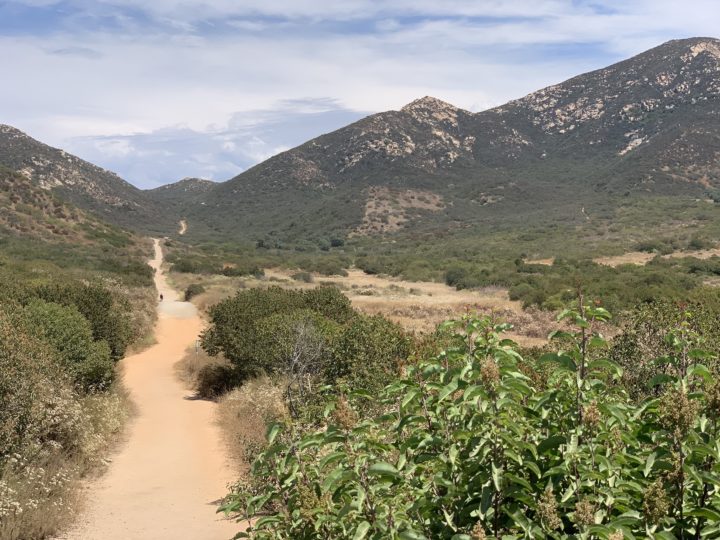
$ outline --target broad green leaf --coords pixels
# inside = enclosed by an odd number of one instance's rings
[[[548,451],[554,449],[558,447],[566,442],[566,437],[561,435],[553,435],[544,440],[538,445],[537,450],[539,454],[543,454]]]
[[[491,463],[492,478],[494,486],[496,491],[500,492],[502,488],[502,473],[501,469],[496,466],[495,463]]]
[[[371,466],[368,470],[368,474],[372,476],[388,477],[393,478],[397,478],[400,476],[396,468],[392,465],[386,462],[377,462]]]
[[[369,522],[363,520],[358,526],[353,536],[353,540],[361,540],[365,538],[371,526]]]
[[[657,453],[653,453],[648,456],[646,461],[645,464],[643,473],[646,478],[649,476],[656,458]]]
[[[577,371],[577,366],[575,362],[572,358],[568,356],[563,354],[551,353],[546,353],[540,357],[539,362],[542,363],[554,363],[567,370],[572,371]]]
[[[279,432],[281,427],[280,423],[275,422],[271,424],[268,428],[266,436],[267,441],[268,445],[272,445],[276,437]]]
[[[647,384],[648,388],[653,388],[656,386],[674,382],[675,381],[675,377],[665,374],[658,374],[651,378]]]

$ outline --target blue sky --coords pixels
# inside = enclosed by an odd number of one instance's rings
[[[591,69],[599,68],[674,38],[714,35],[720,16],[718,0],[441,0],[61,0],[0,0],[0,122],[18,127],[39,140],[63,148],[114,171],[140,187],[153,187],[192,175],[223,181],[272,155],[373,112],[396,109],[418,97],[432,95],[469,110],[480,111]]]

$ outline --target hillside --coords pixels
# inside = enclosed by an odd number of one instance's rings
[[[81,208],[92,211],[109,222],[147,232],[159,232],[170,230],[174,225],[174,220],[168,217],[140,190],[113,173],[85,161],[62,150],[53,148],[34,139],[19,130],[7,125],[0,125],[0,165],[19,173],[41,188],[49,191]]]
[[[8,126],[0,127],[0,163],[26,176],[36,184],[114,224],[160,235],[176,235],[180,219],[187,221],[189,240],[252,241],[270,247],[291,247],[310,251],[348,238],[377,251],[378,235],[403,247],[437,243],[439,239],[462,240],[464,250],[479,251],[478,239],[505,246],[508,255],[564,255],[567,243],[610,254],[647,239],[649,234],[672,236],[690,224],[713,225],[718,211],[709,199],[717,199],[720,146],[718,99],[720,92],[720,41],[708,37],[672,41],[609,67],[584,74],[490,110],[473,113],[431,97],[418,99],[399,110],[376,114],[273,157],[222,184],[191,178],[152,190],[140,191],[114,174],[45,145]]]
[[[720,41],[708,37],[668,42],[630,59],[541,90],[497,108],[474,114],[428,96],[397,110],[376,114],[274,157],[199,196],[190,190],[179,210],[193,223],[205,223],[226,237],[267,237],[290,243],[307,238],[457,230],[539,224],[560,220],[580,225],[591,217],[613,218],[612,213],[629,202],[669,196],[677,200],[703,198],[718,185],[716,159],[720,149],[718,122],[718,96],[720,92]]]

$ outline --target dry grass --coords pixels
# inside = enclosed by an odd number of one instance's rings
[[[655,257],[655,253],[639,252],[629,252],[621,255],[601,257],[593,259],[596,263],[611,267],[615,267],[626,264],[645,265]]]
[[[283,380],[262,376],[245,382],[241,387],[234,390],[223,396],[219,402],[219,422],[232,457],[236,462],[243,473],[247,472],[249,464],[266,445],[266,432],[268,424],[287,417],[288,413],[284,403],[283,395],[286,384]]]
[[[0,540],[11,540],[44,538],[63,530],[71,524],[81,504],[79,492],[83,478],[97,474],[104,469],[107,462],[105,458],[121,434],[131,411],[126,394],[119,386],[107,393],[87,396],[81,399],[76,411],[75,428],[78,438],[75,448],[48,447],[11,456],[0,468]]]
[[[553,257],[554,258],[549,258],[535,259],[524,261],[528,264],[533,264],[540,265],[551,266],[555,263],[555,258]]]
[[[169,284],[178,291],[182,297],[184,292],[190,284],[197,283],[201,284],[206,290],[205,292],[192,297],[191,301],[198,309],[201,315],[206,314],[209,307],[225,299],[235,295],[238,289],[244,288],[247,278],[235,277],[231,277],[220,275],[204,275],[168,272],[167,274]]]
[[[175,366],[176,372],[181,381],[193,390],[197,391],[201,382],[201,375],[203,371],[216,366],[228,367],[232,364],[222,356],[214,357],[210,356],[200,347],[196,352],[195,348],[189,348],[184,356]]]
[[[126,356],[136,354],[148,348],[156,343],[154,332],[154,328],[157,320],[156,297],[156,289],[147,287],[128,287],[106,282],[106,285],[128,299],[129,303],[133,306],[131,313],[133,331],[136,338],[134,342],[129,346],[126,352]]]
[[[433,331],[439,323],[466,313],[492,315],[515,325],[516,330],[508,335],[524,346],[537,346],[545,343],[547,334],[556,327],[553,314],[536,310],[524,311],[520,302],[510,300],[505,289],[497,287],[489,287],[478,290],[457,290],[442,283],[432,282],[411,282],[389,277],[366,274],[359,270],[350,270],[347,276],[334,276],[332,280],[349,298],[356,309],[368,314],[381,314],[403,326],[406,330],[419,334]],[[282,270],[266,270],[266,277],[285,279],[293,272]],[[287,285],[296,288],[308,288],[316,285],[292,283]],[[248,282],[246,286],[255,286],[254,282]]]
[[[515,325],[516,330],[510,336],[524,346],[538,346],[545,343],[547,334],[556,327],[553,314],[536,310],[524,311],[520,302],[510,300],[505,288],[491,287],[478,290],[457,290],[442,283],[432,282],[411,282],[389,277],[367,274],[357,269],[349,270],[347,276],[334,276],[330,278],[318,275],[313,275],[313,284],[291,279],[297,271],[284,269],[266,269],[264,278],[212,276],[170,273],[173,285],[182,291],[191,283],[201,283],[207,291],[193,298],[192,302],[203,312],[216,303],[235,294],[239,288],[279,286],[283,288],[306,289],[326,284],[336,286],[346,294],[356,309],[368,314],[381,314],[400,324],[408,331],[419,334],[433,331],[438,323],[468,313],[495,315],[499,318]]]
[[[625,264],[645,265],[657,256],[655,253],[639,252],[629,252],[621,255],[595,258],[593,262],[613,267]],[[691,250],[679,251],[660,256],[665,259],[691,257],[699,259],[707,259],[716,256],[720,256],[720,247],[700,250]]]

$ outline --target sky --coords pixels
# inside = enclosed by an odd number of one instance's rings
[[[672,39],[719,34],[720,0],[709,0],[271,0],[0,0],[0,122],[19,128],[40,141],[61,148],[111,170],[141,188],[151,188],[186,177],[200,177],[223,181],[275,154],[376,112],[398,108],[428,94],[472,111],[483,110],[586,71],[600,68]]]

